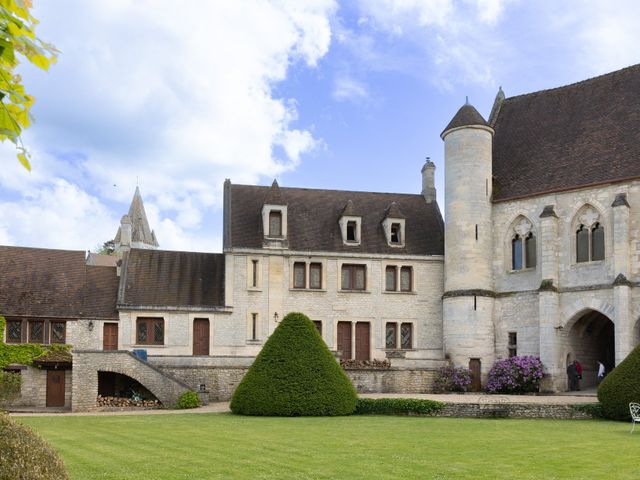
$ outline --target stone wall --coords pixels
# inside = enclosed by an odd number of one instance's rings
[[[73,384],[72,382],[73,402],[72,407],[73,411],[86,411],[95,408],[98,391],[98,372],[102,371],[120,373],[136,380],[156,396],[164,406],[170,406],[174,404],[182,393],[191,388],[189,386],[152,365],[139,359],[127,351],[97,351],[74,351]]]
[[[21,382],[21,393],[20,398],[10,404],[9,407],[21,407],[46,408],[47,370],[34,367],[29,367],[25,366],[20,368]],[[65,370],[65,403],[64,408],[71,408],[72,398],[72,370]]]
[[[453,417],[494,418],[536,418],[559,419],[591,419],[592,417],[584,412],[575,410],[569,405],[518,404],[510,403],[447,403],[443,409],[436,414],[436,416]]]

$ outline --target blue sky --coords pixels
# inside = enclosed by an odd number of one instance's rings
[[[222,231],[222,182],[229,177],[235,183],[269,184],[276,177],[281,186],[420,193],[420,169],[427,155],[435,162],[439,202],[443,202],[443,146],[439,134],[467,97],[486,118],[500,85],[508,96],[564,85],[640,62],[640,3],[632,1],[394,0],[336,2],[328,0],[282,1],[185,2],[182,7],[164,0],[35,0],[34,15],[41,21],[36,33],[62,50],[58,62],[47,74],[26,65],[19,68],[29,92],[36,96],[35,124],[23,137],[33,155],[31,174],[20,167],[10,146],[0,147],[0,244],[91,250],[114,235],[138,183],[162,249],[220,251]]]

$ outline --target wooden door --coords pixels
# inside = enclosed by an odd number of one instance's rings
[[[471,391],[477,392],[481,391],[481,363],[480,359],[474,358],[475,359],[470,359],[469,364],[469,369],[471,372],[471,383],[470,387]]]
[[[370,322],[356,322],[356,360],[361,360],[368,361],[370,358]]]
[[[103,350],[118,350],[118,323],[105,323],[103,330]]]
[[[46,400],[46,407],[64,407],[65,403],[65,370],[48,370],[47,373]]]
[[[209,355],[209,348],[210,334],[209,319],[205,318],[194,318],[193,333],[193,355]]]
[[[338,349],[342,354],[340,359],[347,360],[352,358],[351,339],[351,322],[338,322],[337,331],[337,345]]]

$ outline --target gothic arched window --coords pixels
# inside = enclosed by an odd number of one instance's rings
[[[525,268],[535,268],[536,264],[536,238],[531,230],[532,226],[530,222],[525,218],[521,218],[514,226],[511,241],[511,262],[512,270],[521,270]]]
[[[604,228],[599,221],[599,214],[593,209],[589,207],[579,217],[580,223],[576,231],[576,262],[580,263],[585,262],[603,260],[605,256],[604,232]]]

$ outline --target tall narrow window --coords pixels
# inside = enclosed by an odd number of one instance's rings
[[[385,349],[393,349],[397,348],[397,323],[386,323],[385,342]]]
[[[508,353],[510,358],[516,356],[517,356],[517,332],[509,332],[508,335]]]
[[[400,274],[400,290],[403,292],[412,292],[412,267],[406,266],[402,266]]]
[[[385,270],[385,291],[396,291],[397,287],[396,282],[396,266],[387,266]]]
[[[356,242],[357,240],[357,223],[354,221],[349,221],[348,220],[346,229],[347,233],[347,237],[346,240],[350,242]]]
[[[341,286],[343,290],[365,290],[366,286],[365,279],[365,265],[348,265],[346,264],[342,266],[342,271]]]
[[[29,343],[36,343],[40,344],[44,343],[44,322],[40,321],[29,321]]]
[[[258,285],[258,260],[253,259],[255,260],[252,260],[252,287],[257,287]]]
[[[512,240],[512,270],[520,270],[523,268],[522,259],[522,240],[519,235],[515,235],[515,236]]]
[[[412,349],[412,323],[401,323],[401,349]]]
[[[294,288],[304,289],[306,286],[306,264],[303,262],[295,262],[294,265],[294,285],[293,283]]]
[[[314,289],[322,289],[322,263],[310,263],[309,268],[309,288]]]
[[[604,259],[604,229],[600,223],[596,223],[592,228],[591,233],[591,260],[595,261]]]
[[[279,211],[269,211],[269,236],[278,237],[282,236],[282,213]]]
[[[401,243],[401,225],[398,223],[393,223],[391,226],[391,232],[390,243],[397,244]]]
[[[535,237],[533,233],[529,233],[525,239],[525,264],[526,268],[534,268],[536,265],[536,241]]]
[[[322,336],[322,322],[320,321],[313,321],[314,324],[320,335]]]
[[[252,334],[251,336],[251,340],[257,340],[257,332],[258,314],[256,313],[252,313],[251,316],[251,322],[252,320],[251,329]]]
[[[576,244],[577,262],[589,262],[589,232],[588,228],[581,224],[576,233]]]

